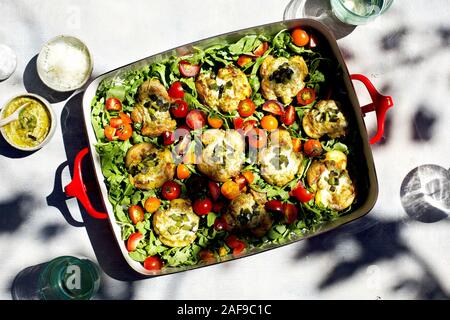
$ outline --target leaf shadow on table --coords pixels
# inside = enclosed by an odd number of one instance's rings
[[[47,100],[51,103],[57,103],[65,100],[71,96],[74,91],[64,92],[59,92],[52,89],[45,85],[40,78],[37,71],[37,59],[38,55],[35,55],[28,63],[24,70],[23,77],[23,82],[26,89],[29,93],[33,93],[41,96]]]
[[[55,186],[53,191],[47,198],[48,204],[58,208],[71,226],[85,228],[91,243],[98,262],[100,266],[107,275],[114,279],[122,281],[134,281],[146,278],[134,272],[125,261],[112,231],[108,220],[102,220],[92,218],[80,204],[79,206],[83,222],[73,223],[73,219],[66,203],[68,198],[65,194],[61,179],[61,174],[66,165],[69,167],[71,178],[73,175],[74,160],[78,152],[88,145],[82,111],[82,101],[83,91],[76,94],[67,101],[61,113],[61,126],[65,150],[67,157],[67,161],[63,162],[57,169],[55,173]],[[85,157],[82,163],[82,169],[84,181],[87,187],[89,199],[94,207],[100,212],[105,211],[103,202],[100,196],[100,191],[97,184],[93,167],[89,157]],[[131,285],[124,289],[127,293],[122,291],[121,296],[128,297],[134,296],[131,291],[134,287]],[[109,297],[104,288],[99,291],[103,297]]]
[[[414,293],[416,299],[449,299],[450,295],[441,284],[428,262],[406,245],[399,235],[405,222],[399,221],[383,221],[375,218],[376,214],[372,212],[371,216],[366,216],[357,221],[325,234],[306,240],[306,246],[297,254],[296,258],[301,260],[305,257],[323,254],[334,254],[337,258],[329,273],[323,277],[318,286],[320,291],[350,280],[359,273],[365,272],[367,276],[367,283],[369,283],[371,274],[380,270],[377,264],[403,257],[407,257],[411,259],[420,267],[421,275],[416,277],[406,275],[398,280],[390,289],[395,292],[405,289]],[[357,247],[343,248],[340,244],[351,241]],[[349,249],[357,251],[356,257],[347,257]],[[372,281],[378,281],[378,283],[372,283],[373,287],[379,285],[379,277],[373,277]]]
[[[12,233],[17,231],[28,218],[29,213],[35,202],[35,200],[32,195],[26,193],[22,193],[11,199],[5,200],[7,201],[0,202],[0,234],[5,233]]]

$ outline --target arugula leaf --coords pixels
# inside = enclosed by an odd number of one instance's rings
[[[230,53],[235,55],[248,54],[252,54],[253,50],[255,50],[262,42],[258,38],[258,36],[254,35],[250,35],[242,37],[238,42],[237,42],[229,46],[228,49]]]

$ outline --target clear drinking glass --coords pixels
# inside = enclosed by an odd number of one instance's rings
[[[345,23],[355,25],[359,25],[364,24],[373,20],[380,15],[386,11],[392,4],[394,0],[330,0],[333,14],[340,20]]]

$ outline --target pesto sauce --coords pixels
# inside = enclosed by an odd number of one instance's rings
[[[4,131],[8,139],[14,144],[20,147],[29,148],[34,147],[42,143],[49,133],[51,121],[50,115],[45,105],[36,99],[29,97],[18,97],[10,102],[5,108],[4,117],[8,117],[10,115],[21,106],[26,103],[30,104],[20,112],[18,120],[13,121],[4,127]]]

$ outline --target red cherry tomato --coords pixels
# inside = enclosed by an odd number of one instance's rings
[[[249,141],[249,145],[257,149],[262,148],[266,145],[267,141],[267,136],[264,130],[258,128],[254,128],[248,132]]]
[[[180,196],[181,192],[181,187],[177,182],[170,180],[168,181],[167,181],[163,184],[161,192],[162,192],[162,197],[167,200],[172,200],[176,199]]]
[[[244,175],[240,174],[234,178],[234,180],[238,185],[240,190],[243,191],[243,190],[246,186],[247,185],[247,181]]]
[[[283,105],[276,100],[268,100],[263,104],[262,109],[265,111],[275,115],[279,115],[280,116],[284,114],[284,110]]]
[[[164,131],[162,137],[163,135],[163,144],[166,145],[171,145],[175,140],[175,136],[173,132],[169,131]]]
[[[302,47],[308,44],[310,39],[309,40],[309,36],[307,32],[300,28],[296,28],[291,34],[292,39],[293,43],[297,46]]]
[[[132,124],[132,120],[129,115],[123,112],[119,112],[119,116],[121,120],[122,119],[123,124]]]
[[[147,258],[144,261],[143,265],[145,269],[150,270],[160,270],[163,266],[163,261],[157,256],[151,256]]]
[[[226,205],[222,202],[215,202],[213,205],[212,211],[216,213],[220,213],[221,211],[225,206]]]
[[[287,126],[288,126],[292,125],[295,121],[296,119],[296,115],[295,108],[292,106],[288,106],[285,111],[285,112],[280,118],[281,122]]]
[[[268,50],[269,46],[270,45],[266,42],[264,42],[258,46],[254,51],[253,53],[256,57],[260,57],[260,56],[264,55],[264,53]]]
[[[314,139],[310,139],[304,143],[304,151],[306,155],[311,156],[318,156],[322,154],[323,149],[321,144],[320,141]]]
[[[279,200],[269,200],[265,205],[266,210],[268,210],[272,212],[282,213],[283,211],[282,207],[283,205],[281,201]]]
[[[244,121],[241,117],[237,117],[233,119],[233,123],[234,129],[239,130],[237,129],[242,129],[243,127]]]
[[[293,150],[295,152],[300,152],[301,150],[302,142],[300,138],[292,138]]]
[[[181,74],[185,77],[194,77],[198,74],[200,70],[200,66],[198,65],[192,64],[189,62],[185,60],[183,60],[179,62],[179,70]]]
[[[230,229],[228,224],[223,217],[220,217],[215,219],[214,226],[215,230],[219,231],[226,230],[224,231],[229,231]],[[216,212],[215,210],[214,212]]]
[[[128,212],[129,216],[133,223],[134,224],[136,224],[144,220],[144,212],[143,208],[138,205],[134,205],[130,207],[129,206]]]
[[[171,112],[174,117],[177,118],[184,118],[187,116],[188,112],[188,103],[183,100],[176,100],[171,108]]]
[[[114,140],[115,138],[116,129],[114,127],[107,125],[104,129],[104,134],[106,138],[110,141]]]
[[[282,212],[284,216],[285,222],[288,224],[290,224],[298,219],[298,210],[296,206],[292,204],[287,203],[283,203],[282,210]]]
[[[123,124],[117,128],[116,135],[119,139],[124,141],[129,139],[132,135],[133,130],[130,124]]]
[[[131,124],[132,122],[131,118],[126,114],[122,112],[120,112],[119,115],[119,117],[115,117],[110,119],[110,126],[116,128],[120,127],[122,125]]]
[[[123,124],[123,120],[119,117],[114,117],[116,118],[111,118],[110,121],[110,126],[114,128],[117,128]]]
[[[176,99],[182,99],[184,96],[184,91],[181,82],[177,81],[172,84],[168,90],[168,93],[171,98]]]
[[[127,241],[127,250],[130,252],[135,251],[139,243],[144,237],[140,232],[136,232],[132,234],[131,234]]]
[[[216,200],[220,197],[221,191],[219,185],[215,182],[214,181],[210,181],[208,182],[209,192],[210,194],[213,200],[214,201],[218,201]]]
[[[310,88],[304,88],[298,92],[297,97],[297,102],[302,105],[307,105],[313,102],[316,98],[316,94],[314,89]]]
[[[252,61],[252,58],[250,56],[246,55],[242,55],[238,57],[237,64],[241,67],[243,67]]]
[[[244,242],[236,237],[235,235],[231,235],[227,237],[225,241],[228,246],[232,249],[233,249],[233,254],[238,254],[242,252],[245,248],[246,247]]]
[[[314,194],[309,192],[304,186],[300,181],[293,190],[290,191],[289,195],[297,198],[297,200],[303,203],[308,202],[312,199],[314,198]]]
[[[212,209],[212,201],[208,198],[207,197],[205,198],[196,199],[193,204],[193,209],[196,214],[200,216],[203,215],[207,215]]]
[[[198,254],[200,260],[207,262],[212,262],[216,261],[216,259],[213,252],[207,249],[202,249]]]
[[[238,111],[241,117],[247,117],[252,115],[255,111],[256,107],[252,100],[250,99],[245,99],[239,102]]]
[[[202,128],[206,123],[206,117],[204,112],[200,110],[196,109],[194,109],[189,112],[186,117],[186,124],[187,124],[189,128],[193,129],[193,130]]]
[[[112,97],[107,99],[105,104],[106,110],[111,111],[118,111],[122,110],[122,105],[119,99]]]

